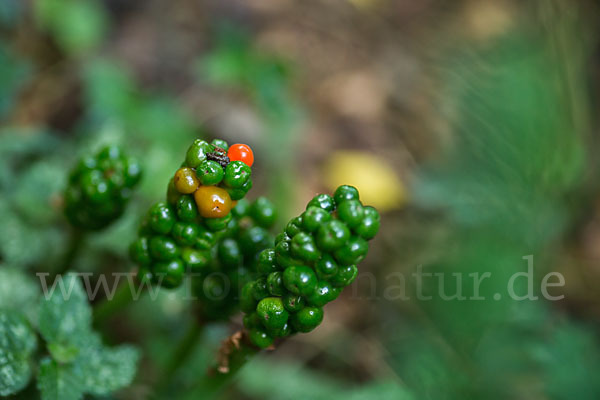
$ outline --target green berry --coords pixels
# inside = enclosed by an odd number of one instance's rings
[[[179,250],[175,241],[168,237],[162,236],[155,236],[150,239],[149,244],[149,250],[152,257],[157,260],[163,261],[167,261],[171,260],[175,258],[179,255]]]
[[[259,329],[263,328],[261,321],[257,313],[256,312],[252,312],[249,314],[244,315],[243,319],[243,323],[244,327],[248,330],[250,330],[254,328],[259,328]]]
[[[200,250],[210,250],[213,246],[216,241],[216,237],[214,233],[206,230],[200,230],[195,243],[195,247]]]
[[[199,233],[199,229],[197,225],[192,223],[176,222],[172,229],[172,235],[175,240],[180,244],[185,245],[193,245],[195,242]]]
[[[181,255],[182,259],[189,271],[194,272],[199,271],[203,269],[209,264],[210,260],[210,254],[205,251],[200,251],[193,248],[186,247],[182,250]]]
[[[100,161],[114,160],[118,160],[120,159],[122,155],[122,151],[119,146],[115,145],[110,145],[103,147],[99,152],[97,158]]]
[[[272,202],[265,197],[259,197],[254,201],[250,207],[249,214],[257,224],[264,228],[269,228],[273,226],[276,220],[277,216],[276,208]]]
[[[368,251],[368,244],[362,237],[353,236],[342,247],[335,251],[334,256],[335,258],[340,264],[345,265],[357,264],[361,262],[365,257]]]
[[[235,189],[240,188],[250,179],[251,173],[251,168],[244,163],[240,161],[232,161],[226,167],[223,181],[225,185],[229,187]]]
[[[338,207],[344,202],[348,200],[359,200],[359,192],[355,187],[347,185],[342,185],[337,188],[335,192],[333,197]]]
[[[307,209],[314,206],[322,209],[328,212],[334,211],[336,206],[334,199],[330,195],[324,194],[319,194],[312,199],[307,205]]]
[[[305,304],[305,301],[303,297],[288,292],[283,296],[282,300],[285,307],[288,312],[293,313],[297,312],[304,308]]]
[[[285,292],[285,288],[283,282],[283,275],[281,271],[276,271],[271,273],[267,277],[267,287],[270,294],[276,296],[282,296]]]
[[[208,153],[213,151],[215,147],[200,139],[196,139],[192,145],[189,148],[186,154],[185,164],[189,167],[193,168],[197,168],[206,158]]]
[[[257,301],[254,296],[254,282],[247,282],[242,288],[240,292],[240,309],[245,313],[250,313],[256,310]]]
[[[310,232],[314,232],[324,223],[331,220],[331,214],[325,210],[321,208],[314,206],[310,206],[302,215],[302,226],[305,231]]]
[[[255,226],[243,231],[240,235],[239,240],[239,244],[242,251],[245,256],[251,257],[258,253],[264,249],[272,245],[272,238],[270,234],[263,228],[259,226]]]
[[[305,296],[312,293],[316,286],[317,282],[317,278],[314,271],[310,268],[305,266],[290,266],[285,269],[283,277],[285,287],[292,293]]]
[[[130,256],[132,260],[141,266],[146,266],[150,265],[151,261],[152,261],[150,256],[149,249],[148,239],[145,237],[141,237],[130,245]]]
[[[363,218],[360,223],[354,229],[357,235],[361,236],[364,240],[370,240],[374,238],[378,232],[380,227],[380,218],[379,213],[372,207],[368,206],[364,208],[364,214]]]
[[[252,188],[253,183],[252,182],[252,178],[248,179],[246,183],[239,188],[227,188],[227,191],[230,196],[231,199],[235,201],[243,199],[251,188]]]
[[[246,199],[240,199],[236,205],[231,211],[236,218],[240,219],[245,216],[249,214],[250,206],[250,202]]]
[[[294,237],[294,236],[302,231],[301,226],[302,228],[302,218],[303,217],[299,216],[289,221],[285,229],[285,233],[289,235],[290,237]]]
[[[322,225],[317,231],[316,242],[319,248],[324,251],[331,251],[339,248],[344,245],[346,241],[350,238],[350,232],[347,226],[342,222],[338,220],[332,220]]]
[[[249,338],[252,343],[258,347],[263,349],[268,347],[273,344],[273,338],[265,331],[260,329],[254,328],[249,331]]]
[[[287,322],[289,315],[284,306],[282,299],[278,297],[268,297],[259,301],[256,311],[263,325],[268,329],[276,330],[282,328]]]
[[[286,268],[293,265],[301,265],[300,261],[294,259],[291,255],[291,241],[282,241],[277,244],[275,248],[276,260],[277,264],[283,268]]]
[[[202,290],[201,295],[207,300],[215,302],[219,302],[225,299],[227,295],[230,288],[230,284],[226,277],[215,274],[211,274],[205,278],[202,284]]]
[[[185,268],[182,260],[178,259],[174,259],[169,261],[156,263],[154,266],[153,275],[154,279],[158,281],[160,285],[166,288],[175,288],[181,285],[184,276]]]
[[[291,241],[291,238],[285,232],[281,232],[283,233],[278,234],[275,239],[275,245],[276,245],[283,241]]]
[[[293,257],[306,261],[310,262],[315,261],[320,257],[320,253],[315,244],[312,236],[303,232],[301,232],[294,236],[291,242],[291,253]]]
[[[198,216],[197,208],[194,200],[191,195],[181,195],[176,202],[176,212],[179,219],[186,222],[192,222],[196,220]]]
[[[338,273],[330,279],[331,285],[338,288],[341,287],[345,287],[351,284],[355,279],[358,273],[358,269],[357,269],[356,265],[348,265],[339,267]]]
[[[296,331],[306,333],[311,331],[317,327],[321,323],[323,319],[323,312],[322,308],[318,307],[306,307],[294,314],[292,314],[290,320],[293,327]]]
[[[259,255],[257,263],[257,272],[263,275],[266,275],[278,270],[279,267],[275,260],[276,256],[274,248],[269,248],[262,251]]]
[[[167,204],[163,203],[156,203],[149,211],[149,223],[151,228],[157,233],[162,234],[166,234],[170,232],[175,222],[175,216],[173,210]]]
[[[211,185],[216,185],[221,182],[224,176],[224,172],[222,166],[218,162],[210,160],[205,160],[200,164],[196,170],[196,176],[200,181],[202,185],[210,186]]]
[[[104,178],[102,172],[98,170],[92,170],[83,174],[80,181],[83,193],[87,200],[93,203],[99,204],[109,202],[111,197],[111,194],[108,183]]]
[[[337,274],[338,270],[338,266],[336,262],[332,256],[328,254],[324,254],[318,261],[315,265],[315,269],[320,279],[326,279],[331,277]]]
[[[220,261],[224,266],[228,268],[232,268],[241,265],[243,258],[238,244],[235,240],[231,239],[225,239],[220,242],[218,248],[218,256]]]
[[[254,283],[252,289],[253,289],[252,293],[255,300],[259,301],[269,296],[269,294],[267,282],[266,277],[261,277],[254,281]]]
[[[346,223],[349,228],[353,228],[358,226],[362,222],[364,214],[363,207],[359,200],[348,200],[341,203],[337,208],[337,212],[339,219]]]
[[[226,151],[227,151],[229,147],[228,143],[224,140],[220,139],[214,139],[211,143],[212,146],[221,148],[222,149]]]
[[[334,286],[326,281],[319,281],[315,289],[312,294],[308,295],[306,299],[309,304],[313,306],[321,307],[329,302],[334,300],[338,297],[340,293],[340,289]]]
[[[124,164],[124,182],[127,187],[132,187],[138,184],[141,179],[142,175],[142,168],[138,161],[132,157],[128,157]]]
[[[144,284],[148,284],[154,281],[155,280],[153,275],[148,266],[140,266],[137,272],[136,277],[137,281],[140,283]]]
[[[204,221],[205,226],[211,231],[214,232],[221,231],[225,229],[231,220],[232,216],[230,212],[227,216],[219,218],[205,218]]]
[[[277,329],[267,329],[267,333],[268,332],[270,336],[277,338],[278,337],[286,337],[292,334],[293,333],[293,329],[290,323],[286,322],[281,328]]]

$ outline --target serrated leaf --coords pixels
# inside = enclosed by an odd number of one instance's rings
[[[70,366],[60,365],[55,361],[49,358],[45,358],[40,363],[38,381],[38,389],[40,390],[42,400],[80,400],[83,396],[83,392],[80,379]]]
[[[29,361],[29,357],[35,349],[37,344],[37,340],[34,332],[23,316],[15,312],[0,311],[0,396],[6,396],[15,393],[24,388],[30,379],[31,369]]]
[[[39,316],[39,330],[41,334],[48,343],[58,343],[62,345],[77,344],[81,337],[87,336],[90,332],[92,313],[88,301],[87,296],[81,284],[76,275],[69,274],[65,276],[57,276],[56,280],[53,285],[48,285],[48,293],[45,293],[41,301]]]
[[[61,363],[69,363],[76,359],[79,353],[79,347],[74,345],[62,345],[58,343],[49,343],[47,347],[53,359]]]
[[[133,380],[135,376],[140,355],[138,350],[130,346],[125,345],[111,348],[101,346],[84,348],[81,355],[77,360],[80,370],[83,384],[85,392],[100,396],[108,394],[129,385]]]

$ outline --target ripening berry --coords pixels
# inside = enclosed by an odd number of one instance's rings
[[[251,149],[248,145],[242,144],[235,144],[229,147],[227,155],[231,161],[240,161],[244,163],[249,167],[253,166],[254,158],[253,153]]]
[[[205,218],[221,218],[226,216],[230,213],[232,206],[232,201],[227,191],[219,187],[213,186],[200,186],[194,193],[194,198],[200,215]]]
[[[174,184],[177,191],[183,194],[189,194],[195,192],[199,185],[199,182],[193,169],[184,167],[177,170],[174,177]]]

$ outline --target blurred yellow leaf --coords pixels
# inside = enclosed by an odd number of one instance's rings
[[[333,192],[339,185],[346,184],[354,186],[359,189],[363,204],[373,206],[382,212],[400,207],[406,202],[406,190],[403,183],[391,165],[375,155],[370,153],[357,151],[338,151],[331,155],[324,167],[324,184]]]

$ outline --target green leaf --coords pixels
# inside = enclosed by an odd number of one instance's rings
[[[56,220],[61,211],[58,207],[52,205],[53,199],[61,195],[61,192],[66,185],[66,180],[67,172],[66,165],[59,165],[58,160],[43,160],[32,165],[19,175],[19,183],[15,188],[13,196],[13,203],[16,210],[28,221],[37,225],[50,223]]]
[[[34,310],[38,300],[39,290],[34,280],[27,275],[20,269],[1,266],[0,269],[0,310],[17,310],[27,312]]]
[[[31,370],[29,358],[35,349],[37,344],[37,340],[34,332],[25,319],[17,313],[13,312],[0,311],[0,395],[5,396],[16,393],[26,386],[31,376]]]
[[[49,358],[45,358],[40,363],[38,381],[38,389],[40,390],[42,400],[80,400],[83,396],[83,392],[80,378],[73,370],[71,366],[67,365],[60,365],[55,361]]]
[[[79,347],[74,345],[62,345],[58,343],[48,343],[48,350],[52,356],[52,358],[62,364],[65,363],[69,363],[76,359],[79,353]]]
[[[45,293],[41,301],[39,319],[39,330],[43,338],[50,343],[58,343],[64,345],[77,344],[81,337],[87,336],[90,332],[92,313],[88,301],[87,296],[81,284],[76,275],[70,274],[66,276],[58,276],[53,284],[48,285],[48,293]]]
[[[77,363],[80,369],[85,392],[100,396],[105,395],[127,386],[132,382],[136,374],[137,364],[140,357],[139,351],[133,347],[125,345],[111,348],[100,346],[94,346],[83,349],[80,357],[78,358]]]

